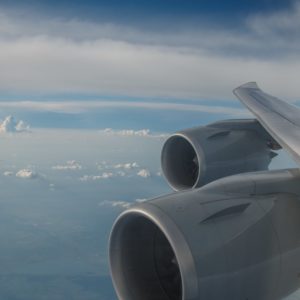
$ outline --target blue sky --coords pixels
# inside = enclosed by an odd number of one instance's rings
[[[142,20],[142,18],[149,18],[157,16],[164,16],[167,20],[179,16],[181,20],[186,22],[192,17],[196,17],[205,16],[207,21],[211,22],[216,21],[214,17],[222,17],[222,19],[234,19],[238,16],[246,16],[253,13],[260,12],[266,12],[275,11],[281,9],[289,8],[293,1],[289,0],[285,1],[277,0],[246,0],[240,1],[236,0],[220,1],[198,0],[162,0],[164,1],[154,0],[150,1],[142,0],[120,1],[122,0],[100,1],[89,0],[87,1],[80,1],[76,0],[71,2],[66,0],[60,1],[56,0],[50,1],[23,1],[14,1],[13,6],[17,6],[48,14],[53,13],[63,16],[75,16],[81,18],[92,18],[99,21],[106,15],[106,20],[121,22],[132,17]],[[11,7],[11,1],[1,1],[5,7]],[[198,24],[203,21],[198,19]]]
[[[205,28],[209,30],[214,29],[222,29],[226,28],[241,31],[246,31],[248,30],[245,20],[254,15],[259,14],[273,14],[279,11],[292,10],[296,0],[288,0],[284,1],[280,0],[246,0],[240,1],[236,0],[222,1],[198,0],[162,0],[164,1],[154,0],[150,1],[142,0],[120,1],[121,0],[101,1],[95,1],[91,0],[85,1],[56,1],[28,1],[14,1],[13,4],[9,1],[1,1],[1,6],[5,9],[11,11],[15,16],[29,18],[34,15],[37,19],[46,18],[54,19],[61,18],[67,20],[76,20],[101,24],[107,23],[116,25],[132,27],[150,33],[158,32],[166,35],[183,31],[187,32]]]

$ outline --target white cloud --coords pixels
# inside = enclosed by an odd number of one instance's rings
[[[150,171],[146,169],[141,169],[137,171],[134,171],[139,168],[141,168],[140,167],[137,162],[125,163],[113,164],[109,165],[106,161],[105,164],[101,163],[97,163],[96,165],[98,170],[101,170],[105,169],[106,171],[99,175],[87,175],[87,174],[79,178],[80,181],[95,181],[105,179],[120,177],[125,177],[129,178],[134,176],[135,172],[139,176],[145,178],[147,178],[151,176]]]
[[[108,163],[106,161],[102,161],[100,162],[96,162],[96,166],[98,170],[108,169],[109,167]]]
[[[7,116],[4,120],[0,125],[0,132],[7,133],[16,133],[29,131],[29,126],[22,121],[23,120],[18,121],[17,122],[13,116]]]
[[[125,209],[129,208],[132,204],[132,203],[124,201],[112,201],[106,200],[101,202],[97,205],[102,206],[106,206],[119,207],[123,209]]]
[[[52,169],[57,170],[81,170],[82,168],[81,164],[78,162],[74,160],[69,160],[71,161],[67,161],[65,165],[57,165],[52,167]]]
[[[104,179],[108,179],[114,177],[114,174],[110,172],[105,172],[101,175],[85,175],[79,178],[81,179],[78,180],[83,181],[95,181]]]
[[[128,170],[136,168],[137,168],[140,166],[135,162],[131,163],[118,164],[114,165],[114,168],[117,169],[124,169]]]
[[[126,175],[127,174],[123,171],[118,171],[117,174],[122,177],[125,177]]]
[[[20,132],[29,131],[30,128],[28,124],[26,124],[23,120],[19,120],[21,121],[17,121],[19,122],[17,123],[15,128],[17,132]]]
[[[15,174],[13,172],[9,171],[5,171],[3,174],[4,176],[9,177],[13,176]]]
[[[19,170],[16,174],[16,177],[24,179],[34,179],[38,177],[37,173],[32,170],[28,169],[23,169]]]
[[[106,172],[99,176],[100,179],[105,179],[112,178],[114,176],[113,173],[109,172]]]
[[[152,132],[148,129],[134,130],[131,129],[115,130],[111,128],[107,128],[103,130],[100,130],[101,133],[112,136],[120,136],[129,137],[133,136],[144,137],[164,138],[168,136],[168,134],[160,134],[150,133]],[[159,103],[155,104],[154,104],[153,108],[156,109],[155,106],[158,105],[157,109],[160,106],[163,110],[163,103],[157,104]],[[150,105],[146,105],[145,108],[151,108],[152,104],[151,103],[147,103]],[[135,105],[140,103],[132,102],[134,108],[135,107],[137,107]]]
[[[99,203],[98,205],[101,206],[107,206],[116,207],[124,209],[127,209],[136,203],[142,203],[148,200],[149,199],[143,198],[139,199],[136,199],[135,202],[121,201],[117,201],[105,200]]]
[[[276,11],[269,15],[259,14],[252,16],[247,20],[247,24],[252,31],[256,33],[260,36],[262,36],[274,39],[275,37],[279,38],[277,42],[281,43],[285,38],[289,39],[290,44],[286,45],[288,47],[294,46],[294,43],[299,43],[299,40],[290,39],[291,34],[295,35],[299,37],[300,15],[300,2],[295,0],[294,5],[291,9],[280,11]]]
[[[55,191],[55,184],[51,183],[49,185],[49,190],[51,191]]]
[[[139,176],[145,178],[147,178],[151,176],[150,171],[146,169],[142,169],[136,174]]]
[[[148,129],[144,129],[136,131],[134,130],[114,130],[110,128],[106,128],[105,130],[104,128],[104,132],[110,135],[130,136],[149,136],[150,134],[150,130]]]
[[[148,200],[149,199],[143,198],[139,199],[134,200],[138,203],[142,203]]]

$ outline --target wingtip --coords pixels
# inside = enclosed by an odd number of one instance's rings
[[[259,89],[259,88],[256,82],[252,81],[254,82],[248,82],[239,86],[233,90],[233,93],[236,94],[236,91],[242,89]]]

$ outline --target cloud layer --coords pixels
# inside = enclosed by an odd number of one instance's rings
[[[0,11],[1,18],[0,43],[0,68],[6,71],[0,74],[0,89],[7,91],[22,91],[50,93],[66,92],[95,93],[107,94],[204,99],[232,99],[231,90],[240,84],[251,80],[256,80],[273,93],[290,98],[299,97],[298,81],[297,80],[300,69],[299,57],[300,37],[298,29],[299,25],[300,6],[297,1],[292,10],[263,15],[248,16],[240,30],[226,29],[210,29],[201,27],[194,29],[184,27],[176,32],[161,33],[157,30],[148,31],[137,28],[69,19],[39,18],[29,15],[24,18],[19,18],[14,14],[4,10]]]
[[[0,101],[0,108],[10,110],[15,109],[13,110],[19,109],[28,111],[47,112],[65,113],[72,114],[78,114],[87,112],[91,112],[105,108],[111,108],[115,109],[126,108],[141,109],[158,110],[175,111],[198,112],[214,114],[220,114],[239,117],[245,117],[249,116],[249,112],[245,109],[216,105],[209,105],[185,103],[174,103],[161,101],[160,103],[148,101],[147,102],[143,101],[134,102],[128,101],[108,101],[100,100],[98,101],[69,101],[65,102],[49,101],[45,102],[39,101],[13,101],[9,102],[5,101]],[[149,136],[149,129],[144,129],[136,131],[130,129],[126,129],[117,131],[107,127],[104,131],[107,134],[125,136],[133,135],[138,136]]]

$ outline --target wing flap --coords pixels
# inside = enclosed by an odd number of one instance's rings
[[[267,94],[260,89],[254,81],[243,85],[235,89],[233,92],[237,97],[256,117],[261,124],[280,145],[280,146],[288,151],[299,164],[300,162],[300,110],[298,107],[289,104],[279,99]]]

